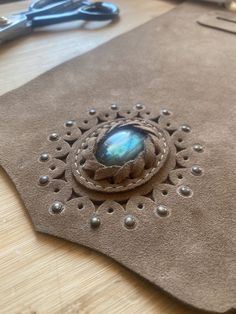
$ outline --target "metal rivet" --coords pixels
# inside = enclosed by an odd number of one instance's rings
[[[140,110],[144,108],[144,105],[139,103],[135,105],[136,109]]]
[[[51,206],[51,212],[55,214],[57,214],[61,213],[64,208],[64,207],[63,203],[62,203],[58,201],[54,202]]]
[[[203,150],[203,146],[199,144],[195,144],[194,143],[193,148],[196,152],[202,152]]]
[[[191,195],[192,194],[192,190],[187,186],[180,186],[178,190],[181,195],[187,197]]]
[[[129,228],[133,228],[135,226],[136,222],[135,218],[132,216],[130,215],[126,217],[125,218],[124,222],[126,227]]]
[[[111,107],[112,110],[117,110],[118,108],[117,104],[112,104]]]
[[[165,109],[161,110],[161,113],[164,115],[170,115],[171,114],[169,110]]]
[[[187,133],[191,131],[191,127],[190,126],[185,124],[186,125],[182,125],[181,128],[182,131]]]
[[[39,181],[40,185],[44,185],[48,183],[49,181],[49,176],[45,175],[39,177]]]
[[[92,115],[96,114],[96,109],[90,109],[89,112],[90,115]]]
[[[40,161],[44,162],[49,160],[49,154],[45,153],[43,153],[42,155],[41,153],[40,160]]]
[[[74,126],[75,122],[76,121],[70,120],[69,120],[65,123],[66,127],[70,127]]]
[[[156,210],[157,214],[160,216],[167,216],[169,212],[167,208],[168,207],[162,206],[164,205],[159,205]]]
[[[49,137],[50,140],[53,141],[57,141],[59,139],[59,135],[56,133],[52,133]]]
[[[92,228],[98,228],[100,226],[100,222],[101,223],[99,218],[95,216],[90,219],[90,224]]]
[[[198,165],[193,165],[191,169],[191,171],[194,175],[198,175],[198,176],[202,174],[202,168]]]

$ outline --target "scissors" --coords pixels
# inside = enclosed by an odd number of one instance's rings
[[[39,27],[76,20],[93,21],[104,21],[116,19],[119,15],[119,9],[115,4],[106,2],[94,2],[94,3],[84,0],[37,0],[30,5],[27,11],[14,14],[9,17],[0,17],[0,44],[26,34],[32,32],[34,28]]]

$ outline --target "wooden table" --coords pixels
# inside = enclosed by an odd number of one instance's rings
[[[167,296],[144,280],[110,259],[81,246],[35,232],[24,206],[20,200],[16,190],[6,174],[0,168],[0,313],[42,314],[57,313],[69,314],[80,313],[110,313],[142,313],[146,314],[155,313],[169,314],[174,313],[185,314],[198,313]],[[18,87],[51,68],[71,58],[83,53],[120,34],[132,29],[141,24],[173,8],[178,3],[150,0],[114,0],[121,8],[121,20],[114,25],[101,28],[99,24],[91,23],[86,25],[80,22],[75,22],[51,27],[2,46],[0,52],[0,94],[4,93]],[[0,5],[0,13],[5,14],[25,8],[29,1]]]

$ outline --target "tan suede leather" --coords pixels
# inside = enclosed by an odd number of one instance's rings
[[[84,55],[74,59],[52,70],[20,88],[0,98],[0,162],[15,184],[37,230],[73,241],[104,253],[184,302],[201,309],[222,313],[236,308],[236,130],[236,95],[235,91],[236,73],[236,35],[201,26],[195,21],[202,15],[217,8],[213,5],[188,2],[166,14]],[[110,122],[125,118],[125,123],[139,118],[153,128],[166,158],[158,172],[138,186],[119,192],[109,193],[109,181],[103,190],[97,190],[89,171],[84,185],[78,159],[91,130],[101,132],[103,127],[111,127]],[[136,167],[122,174],[118,183],[128,180],[132,170],[141,181],[145,174]],[[56,200],[64,204],[62,212],[53,214],[50,206]],[[40,187],[39,180],[40,175],[48,175],[50,183]],[[49,153],[52,159],[45,163],[38,160],[41,153]],[[198,164],[201,168],[201,175],[194,175],[192,166]],[[119,115],[109,106],[117,102]],[[64,121],[75,120],[76,125],[67,126]],[[54,141],[49,136],[56,132],[59,138]],[[94,115],[88,113],[88,108],[96,108]],[[143,161],[139,159],[139,167],[146,170]],[[188,192],[181,190],[183,185],[191,188]],[[165,114],[162,108],[168,108],[171,114]],[[163,215],[163,208],[167,210],[167,215]],[[72,147],[68,143],[76,140]],[[113,212],[108,212],[111,205]]]
[[[235,12],[231,12],[220,10],[222,11],[211,11],[210,13],[200,16],[197,21],[201,25],[219,30],[236,34],[236,16]]]

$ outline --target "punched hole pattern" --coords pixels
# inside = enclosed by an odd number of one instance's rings
[[[183,139],[181,136],[173,137],[173,132],[176,136],[175,132],[179,130],[172,119],[172,117],[168,117],[165,121],[161,120],[163,115],[168,116],[173,115],[167,110],[161,111],[159,115],[153,117],[153,112],[147,110],[139,105],[134,108],[137,112],[135,117],[141,120],[141,119],[145,120],[145,114],[148,121],[154,122],[158,124],[162,121],[163,129],[169,133],[172,144],[176,146],[178,154],[179,150],[178,143],[185,142],[185,136]],[[129,107],[129,108],[125,107],[122,111],[119,105],[111,105],[109,113],[103,113],[106,118],[110,117],[112,113],[112,119],[114,115],[114,111],[118,111],[115,113],[114,122],[116,119],[125,118],[125,114],[129,115],[133,115],[133,109]],[[61,152],[59,157],[54,157],[61,160],[63,160],[66,164],[67,160],[66,160],[69,150],[64,148],[63,144],[60,146],[56,146],[56,148],[52,146],[51,151],[49,151],[51,158],[55,158],[53,157],[53,150],[56,156],[56,151]],[[72,120],[63,125],[65,127],[71,126],[76,124],[76,125],[80,130],[82,135],[87,132],[87,128],[85,131],[85,125],[90,124],[90,117],[84,116],[85,117],[80,124],[76,122],[72,123]],[[178,186],[178,182],[173,183],[170,175],[166,181],[160,182],[166,184],[167,188],[160,191],[162,195],[166,196],[170,194],[172,195],[172,191],[170,186],[167,185],[174,185]],[[58,141],[61,137],[58,135],[63,133],[57,132],[59,133],[53,133],[45,139],[50,139],[51,143],[52,142]],[[197,152],[203,152],[204,150],[201,144],[192,144],[192,149]],[[57,170],[61,166],[56,164],[49,164],[49,168],[47,165],[47,170],[52,171]],[[79,135],[78,138],[72,141],[68,138],[63,137],[62,140],[68,144],[69,144],[71,148],[75,141],[79,140]],[[62,132],[68,136],[74,135],[74,130],[63,129]],[[142,196],[148,199],[154,201],[153,190],[148,194]],[[51,192],[59,193],[63,189],[60,185],[53,188]],[[145,203],[140,202],[136,206],[136,210],[141,210],[145,208]],[[182,180],[188,174],[177,173],[177,179]],[[102,201],[97,203],[91,200],[93,204],[95,212],[98,206],[102,205]],[[111,207],[106,209],[106,210],[109,215],[115,212],[115,209]],[[85,208],[85,205],[81,201],[77,204],[77,208],[80,209]],[[82,167],[86,161],[84,157],[77,161]],[[183,193],[180,195],[188,195],[185,193],[189,192],[185,189],[181,189],[178,194],[181,192]],[[128,200],[119,202],[124,209],[126,205]],[[180,167],[178,163],[176,168],[171,170],[182,170],[179,168],[189,168],[185,166]],[[190,156],[182,155],[182,159],[186,161],[190,159]],[[86,144],[81,146],[82,150],[86,150],[89,146]],[[133,222],[130,218],[126,222],[127,227]],[[95,114],[95,112],[97,116],[97,112],[95,110],[88,113],[90,116]],[[91,137],[98,137],[98,132],[97,134],[96,129]],[[84,196],[77,192],[74,198],[79,197],[77,198]],[[60,178],[66,182],[65,172]],[[103,120],[98,118],[96,124],[103,123]],[[55,201],[60,197],[55,195]],[[193,196],[191,192],[189,197]],[[106,196],[104,196],[104,201],[106,200]],[[186,144],[190,143],[189,139]],[[44,188],[41,184],[40,188]],[[160,210],[160,215],[163,213]],[[52,180],[58,179],[57,177]],[[186,149],[185,145],[183,149]],[[40,159],[36,160],[40,162]],[[84,128],[82,127],[85,123]],[[192,167],[192,165],[189,166]],[[99,113],[98,116],[99,118]],[[164,218],[164,213],[163,216]]]

